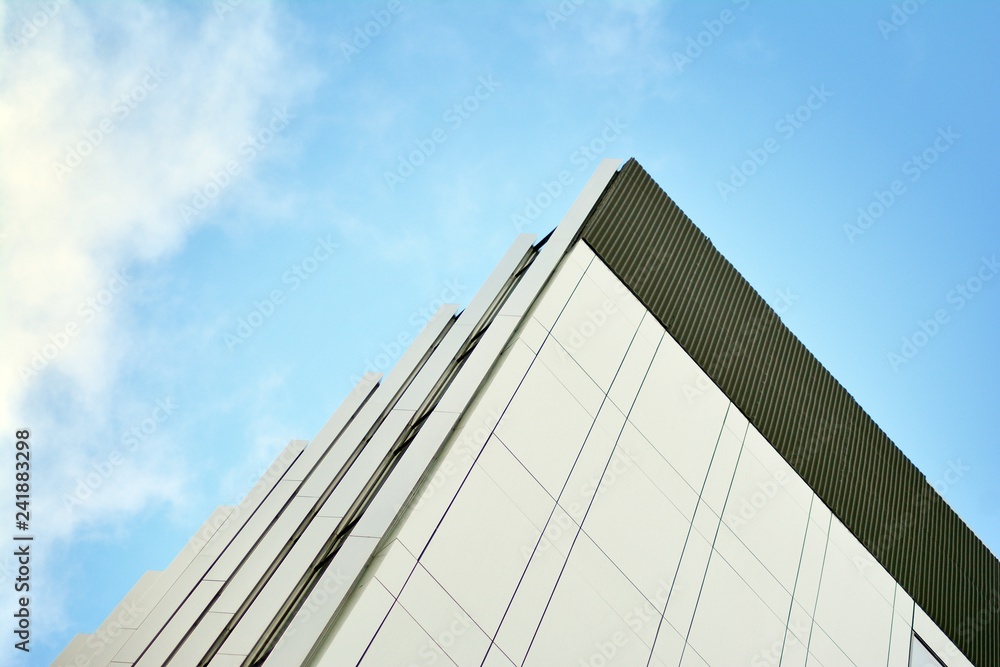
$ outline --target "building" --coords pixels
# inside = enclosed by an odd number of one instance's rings
[[[386,377],[366,376],[311,443],[292,441],[239,506],[219,508],[165,571],[145,575],[94,635],[78,635],[55,662],[59,665],[241,665],[565,667],[638,666],[1000,667],[1000,564],[895,446],[636,162],[603,161],[555,231],[539,241],[520,235],[467,308],[443,307]]]

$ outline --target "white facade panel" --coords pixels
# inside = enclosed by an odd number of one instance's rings
[[[524,548],[533,546],[541,533],[490,477],[478,466],[473,468],[427,549],[420,559],[431,574],[473,618],[478,625],[491,635],[496,632],[504,612],[528,561]]]
[[[458,665],[479,664],[490,648],[491,639],[428,572],[423,566],[417,565],[397,601],[447,655]]]
[[[582,447],[593,419],[572,394],[546,366],[535,362],[531,367],[496,428],[496,436],[536,477],[550,495],[558,497]]]
[[[669,336],[665,336],[657,351],[645,380],[629,415],[629,420],[684,479],[691,488],[701,491],[716,444],[722,430],[729,401],[715,385],[704,381],[704,373]]]
[[[579,532],[579,527],[563,509],[557,506],[553,510],[539,542],[530,551],[530,561],[505,614],[494,640],[503,653],[519,665],[523,662],[573,544]]]

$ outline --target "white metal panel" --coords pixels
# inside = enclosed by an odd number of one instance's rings
[[[294,493],[299,483],[295,481],[281,480],[267,496],[256,511],[250,515],[243,526],[219,556],[206,575],[206,579],[220,581],[227,580],[252,549],[254,545],[275,523],[286,504]]]
[[[518,339],[522,340],[536,355],[548,336],[548,331],[532,316],[526,316],[518,333]]]
[[[663,619],[685,636],[693,618],[698,601],[698,594],[702,587],[712,551],[711,545],[697,531],[691,530],[687,536],[679,567],[671,588]]]
[[[394,539],[386,547],[382,548],[365,571],[370,572],[389,592],[394,597],[398,597],[406,581],[411,574],[416,564],[416,558],[398,539]]]
[[[523,343],[517,341],[505,353],[503,358],[485,383],[485,389],[463,418],[450,438],[436,465],[427,470],[422,487],[412,499],[395,530],[401,542],[414,554],[421,554],[450,503],[494,429],[535,356]],[[456,379],[455,388],[464,389],[458,383],[464,373],[478,363],[474,353]],[[459,399],[450,399],[450,390],[442,399],[439,409],[448,402],[452,408],[460,405]]]
[[[528,561],[531,549],[541,533],[486,473],[476,466],[471,472],[420,560],[432,575],[440,582],[477,623],[489,633],[494,633]]]
[[[776,615],[758,596],[752,587],[722,558],[714,556],[711,560],[688,637],[689,645],[711,666],[757,665],[766,660],[764,656],[775,655],[775,646],[779,657],[785,634],[785,617]],[[719,634],[724,631],[724,638]]]
[[[539,481],[553,497],[558,497],[581,449],[593,419],[571,393],[546,366],[537,363],[532,365],[495,430],[497,436]]]
[[[846,530],[835,518],[830,533],[830,543],[826,551],[821,584],[815,615],[815,623],[856,665],[884,664],[888,656],[890,630],[893,614],[891,601],[886,601],[856,562],[836,544],[846,540]],[[821,661],[825,662],[822,655],[811,647]],[[814,643],[816,634],[814,627]]]
[[[552,337],[558,341],[580,365],[604,393],[608,391],[641,320],[641,315],[631,319],[617,302],[605,293],[589,276],[585,275],[578,284],[571,297],[552,328]],[[599,263],[591,263],[591,269]]]
[[[171,617],[175,614],[203,576],[215,557],[209,556],[196,556],[185,570],[180,574],[139,626],[114,656],[114,660],[135,662],[164,628]]]
[[[325,667],[352,667],[358,664],[395,602],[394,598],[378,581],[371,579],[364,583],[352,597],[350,604],[339,618],[327,641],[318,648],[316,660],[308,663],[296,662],[276,662],[272,664],[289,665],[313,664]],[[286,639],[283,635],[283,643],[288,644],[295,642],[295,627],[288,629],[293,633]],[[280,644],[271,655],[284,654],[286,647]],[[309,649],[303,642],[297,648],[304,649],[303,654]]]
[[[328,566],[281,637],[264,664],[275,667],[306,664],[308,658],[321,655],[336,629],[331,627],[330,620],[342,605],[354,603],[348,597],[357,582],[363,578],[362,573],[378,543],[378,539],[348,536],[335,558]],[[342,614],[337,621],[344,619]]]
[[[706,383],[707,376],[671,337],[665,335],[662,340],[629,415],[629,419],[671,466],[681,474],[690,486],[700,492],[704,482],[711,458],[723,426],[729,401],[714,384]]]
[[[661,609],[679,562],[689,522],[642,472],[635,466],[618,465],[628,459],[612,457],[583,525],[583,530],[615,563],[620,570],[648,600],[654,601],[658,596],[664,597],[657,602]]]
[[[202,617],[197,626],[200,631],[196,636],[189,636],[182,644],[168,664],[177,667],[189,667],[197,664],[208,651],[231,618],[232,614],[209,612]],[[207,584],[213,582],[202,582]]]
[[[645,307],[626,285],[617,277],[603,260],[598,259],[589,264],[586,275],[615,305],[617,311],[632,323],[633,327],[638,327],[644,316],[648,312]]]
[[[732,501],[731,493],[737,468],[737,462],[741,460],[742,438],[734,434],[729,429],[723,429],[719,436],[704,485],[701,492],[701,500],[705,503],[718,515],[723,515],[724,508],[728,509],[727,500]]]
[[[892,618],[889,645],[889,653],[887,667],[910,667],[909,659],[912,634],[912,629],[909,622],[903,619],[897,614],[893,614]]]
[[[550,336],[540,349],[537,358],[539,362],[546,366],[591,416],[596,416],[606,396],[606,391],[599,386],[584,370],[559,341]]]
[[[582,522],[599,486],[617,480],[628,470],[633,467],[633,462],[624,452],[615,447],[625,423],[625,416],[612,402],[605,401],[598,412],[593,426],[587,435],[584,446],[573,466],[568,480],[559,498],[560,505],[578,522]]]
[[[226,584],[220,595],[211,606],[210,611],[225,613],[235,613],[246,600],[302,522],[313,505],[313,499],[296,497],[292,499],[280,516],[270,527],[248,554],[237,570],[228,576]]]
[[[713,560],[721,556],[738,575],[753,589],[755,593],[768,607],[774,615],[785,620],[788,615],[792,599],[791,585],[786,589],[776,576],[757,555],[741,542],[724,523],[719,529],[714,546],[717,553]],[[792,566],[791,581],[795,580],[796,561]],[[798,548],[801,552],[802,535],[798,539]]]
[[[408,665],[416,661],[443,667],[457,667],[438,643],[422,629],[416,621],[397,603],[391,610],[359,664],[360,667],[383,667]],[[344,664],[331,659],[320,664],[331,667],[339,667]]]
[[[260,591],[219,650],[226,653],[249,654],[252,650],[293,590],[307,572],[309,566],[315,559],[324,543],[329,539],[338,523],[337,519],[326,517],[314,517],[309,525],[309,530],[302,534]]]
[[[689,521],[693,520],[701,488],[695,489],[681,475],[645,437],[631,423],[627,421],[618,440],[618,447],[653,483]]]
[[[761,562],[789,593],[794,590],[808,519],[808,510],[801,507],[785,490],[785,477],[774,478],[753,455],[744,449],[731,486],[723,517],[724,524]],[[721,439],[735,438],[727,430]]]
[[[355,417],[362,406],[372,395],[378,387],[383,374],[377,373],[366,373],[360,380],[305,449],[303,453],[283,478],[290,480],[303,480],[330,448],[351,419]]]
[[[579,531],[579,527],[566,512],[559,507],[555,507],[539,541],[530,551],[530,560],[495,636],[496,645],[520,666],[523,661],[557,582],[573,543]]]
[[[635,626],[627,620],[644,611],[649,616],[659,616],[649,603],[585,534],[580,533],[524,662],[524,667],[549,667],[553,665],[603,664],[637,665],[644,664],[651,652],[656,623]]]
[[[623,411],[628,412],[631,408],[647,373],[662,335],[652,340],[647,335],[637,332],[630,344],[625,357],[608,394],[609,399],[617,405]],[[653,316],[647,315],[647,320]]]
[[[418,564],[399,597],[398,602],[448,656],[458,665],[481,665],[491,645],[490,638],[427,571]]]
[[[822,525],[812,518],[808,522],[794,590],[794,598],[811,616],[815,608],[822,574],[822,570],[828,541],[827,536],[829,521],[832,516],[820,513],[819,520],[826,519],[826,524]]]
[[[202,611],[222,586],[222,582],[202,581],[193,591],[136,663],[136,667],[159,667],[165,664],[168,658],[198,619]]]
[[[547,332],[551,330],[560,314],[569,300],[586,271],[586,266],[570,259],[571,256],[578,254],[577,250],[582,246],[587,247],[581,242],[577,242],[574,249],[557,267],[552,274],[538,291],[535,301],[526,316],[534,320]]]
[[[496,437],[490,439],[476,463],[508,496],[528,519],[540,530],[544,530],[556,502],[529,472]]]

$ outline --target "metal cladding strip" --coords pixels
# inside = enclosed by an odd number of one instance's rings
[[[114,655],[114,661],[133,663],[140,660],[154,645],[162,652],[164,643],[171,645],[186,634],[190,614],[198,612],[210,599],[201,594],[194,596],[194,602],[187,602],[225,550],[233,541],[303,450],[305,441],[291,440],[239,505],[222,515],[217,511],[190,540],[186,549],[197,554],[147,614],[143,622]],[[181,607],[186,607],[186,615],[174,620]],[[161,639],[168,627],[172,630]]]
[[[457,305],[444,305],[417,336],[414,342],[403,354],[378,388],[373,396],[361,409],[327,453],[305,476],[297,495],[321,498],[329,489],[332,482],[338,480],[349,468],[358,446],[363,444],[365,437],[370,436],[420,370],[435,346],[453,323]]]
[[[141,599],[140,607],[145,610],[143,618],[116,653],[110,651],[90,662],[91,665],[105,665],[112,661],[133,662],[161,630],[197,583],[205,567],[205,558],[200,554],[207,542],[199,536],[206,535],[211,536],[224,522],[231,509],[227,507],[220,507],[215,510],[172,562]]]
[[[327,453],[347,426],[364,405],[378,387],[382,377],[382,373],[365,373],[348,396],[341,404],[288,472],[285,478],[291,480],[304,480],[306,476]]]
[[[532,247],[533,235],[520,235],[458,320],[425,363],[407,390],[399,398],[392,411],[406,417],[392,432],[378,434],[383,443],[378,447],[371,446],[362,454],[368,459],[364,465],[358,460],[359,475],[352,485],[356,490],[335,499],[339,509],[327,508],[329,513],[346,515],[367,484],[371,484],[387,459],[390,449],[398,442],[412,422],[414,416],[424,412],[440,397],[439,383],[448,380],[449,371],[456,365],[473,338],[488,321],[483,319],[495,313],[494,302],[505,299],[510,284],[517,279],[518,270],[536,253]],[[356,525],[351,528],[345,544],[324,569],[328,571],[341,572],[348,570],[360,573],[380,539],[366,534],[366,528],[379,513],[379,498],[394,494],[384,486],[397,477],[397,466],[406,466],[412,457],[408,449],[432,436],[440,445],[448,431],[441,432],[439,410],[434,410],[419,427],[418,433],[395,465],[376,482],[379,486],[368,491],[373,497],[372,504],[365,507]],[[295,645],[301,647],[306,630],[297,626],[295,615],[304,608],[308,616],[312,616],[318,607],[311,603],[310,595],[318,590],[325,598],[330,596],[329,588],[314,581],[311,589],[303,588],[301,593],[285,598],[282,612],[272,604],[268,611],[259,615],[266,622],[274,621],[270,630],[263,628],[246,634],[247,638],[260,637],[292,628],[296,638]],[[243,649],[266,650],[266,642],[255,648],[251,641],[249,648],[244,644]],[[285,655],[281,660],[287,664],[296,663]],[[328,599],[324,606],[332,612],[334,608]],[[278,646],[289,648],[287,641]],[[316,636],[322,629],[322,625],[315,631]],[[489,327],[482,339],[489,335]]]
[[[301,480],[303,476],[295,471],[308,470],[303,460],[315,462],[328,450],[332,443],[377,388],[381,374],[366,373],[356,385],[323,427],[309,448],[304,441],[293,440],[284,449],[210,540],[203,536],[202,542],[208,542],[201,553],[217,556],[209,567],[209,572],[225,556],[240,562],[247,556],[246,546],[242,544],[249,536],[241,532],[281,480]],[[151,656],[168,655],[194,631],[189,626],[178,638],[177,632],[192,612],[198,614],[194,626],[215,599],[215,595],[207,597],[199,593],[186,603],[185,618],[170,619],[158,632],[154,640],[142,648],[139,663],[144,664],[147,653]],[[221,587],[204,576],[193,593],[200,588],[215,590],[216,595]],[[207,624],[200,629],[203,636],[212,624]],[[242,550],[234,555],[233,549]],[[250,536],[250,542],[257,541]],[[205,637],[197,637],[204,642]]]
[[[203,560],[194,585],[174,612],[142,650],[135,664],[140,665],[161,665],[189,633],[222,588],[224,579],[213,579],[211,573],[225,553],[233,549],[240,550],[248,523],[261,521],[262,513],[267,513],[265,502],[302,454],[306,441],[292,439],[214,535],[197,535],[195,539],[199,539],[205,545],[198,556]],[[268,523],[274,517],[263,517]],[[121,653],[119,659],[130,656]]]
[[[841,520],[974,664],[980,667],[1000,667],[1000,563],[849,394],[787,328],[747,282],[633,158],[621,168],[582,229],[582,238],[654,315]]]
[[[229,587],[248,590],[240,610],[229,610],[230,616],[221,631],[214,625],[196,625],[185,640],[200,643],[204,641],[203,633],[209,632],[217,634],[202,661],[212,660],[233,629],[240,621],[243,613],[287,553],[287,548],[281,551],[276,562],[252,562],[254,575],[249,577],[244,567],[253,557],[253,549],[267,538],[267,534],[275,530],[292,530],[292,536],[281,543],[293,542],[313,517],[321,511],[323,503],[349,469],[370,435],[389,413],[389,408],[407,386],[437,343],[453,322],[454,307],[442,307],[420,333],[384,380],[360,406],[312,469],[305,471],[303,481],[291,480],[281,483],[293,486],[293,491],[255,544],[244,554],[238,568],[228,577],[222,590],[205,613],[219,612],[219,602],[232,603]],[[289,525],[281,520],[285,509],[299,511],[306,500],[309,507],[300,519]]]
[[[269,628],[285,621],[284,609],[295,606],[300,586],[308,587],[312,566],[324,557],[327,550],[337,548],[335,544],[343,530],[340,526],[352,520],[355,505],[361,502],[360,511],[367,511],[363,505],[367,487],[384,482],[382,469],[393,448],[401,439],[414,418],[420,418],[415,413],[429,400],[436,386],[469,342],[477,326],[510,280],[512,275],[534,252],[531,247],[532,235],[521,235],[457,323],[453,324],[425,357],[405,388],[397,395],[384,420],[379,423],[362,450],[358,452],[332,493],[316,494],[325,478],[321,476],[309,477],[318,485],[310,491],[305,483],[299,495],[326,499],[319,513],[296,522],[303,525],[294,538],[295,546],[277,558],[277,568],[272,571],[218,650],[220,655],[248,655],[269,633]],[[450,320],[455,308],[446,306],[434,318],[442,321]]]
[[[81,664],[91,665],[106,664],[110,656],[114,655],[139,623],[147,610],[140,605],[142,599],[162,573],[158,571],[146,571],[126,594],[123,599],[92,634],[78,634],[55,659],[52,664],[53,667],[73,666]]]
[[[440,401],[352,532],[355,548],[334,558],[327,567],[324,576],[299,608],[309,610],[312,622],[297,622],[293,617],[288,627],[295,625],[294,641],[280,639],[263,664],[277,666],[304,664],[327,631],[332,627],[350,592],[359,580],[385,534],[414,492],[435,455],[446,442],[458,419],[484,382],[525,314],[564,257],[615,171],[621,160],[604,160],[553,234],[542,245],[540,251],[505,301],[479,342],[442,396]],[[514,253],[512,249],[494,272],[515,270],[507,261]]]

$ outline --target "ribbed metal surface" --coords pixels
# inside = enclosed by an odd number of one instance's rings
[[[977,667],[1000,667],[1000,563],[847,392],[787,328],[748,283],[634,160],[630,160],[614,178],[585,224],[581,236],[635,294],[847,526]]]

